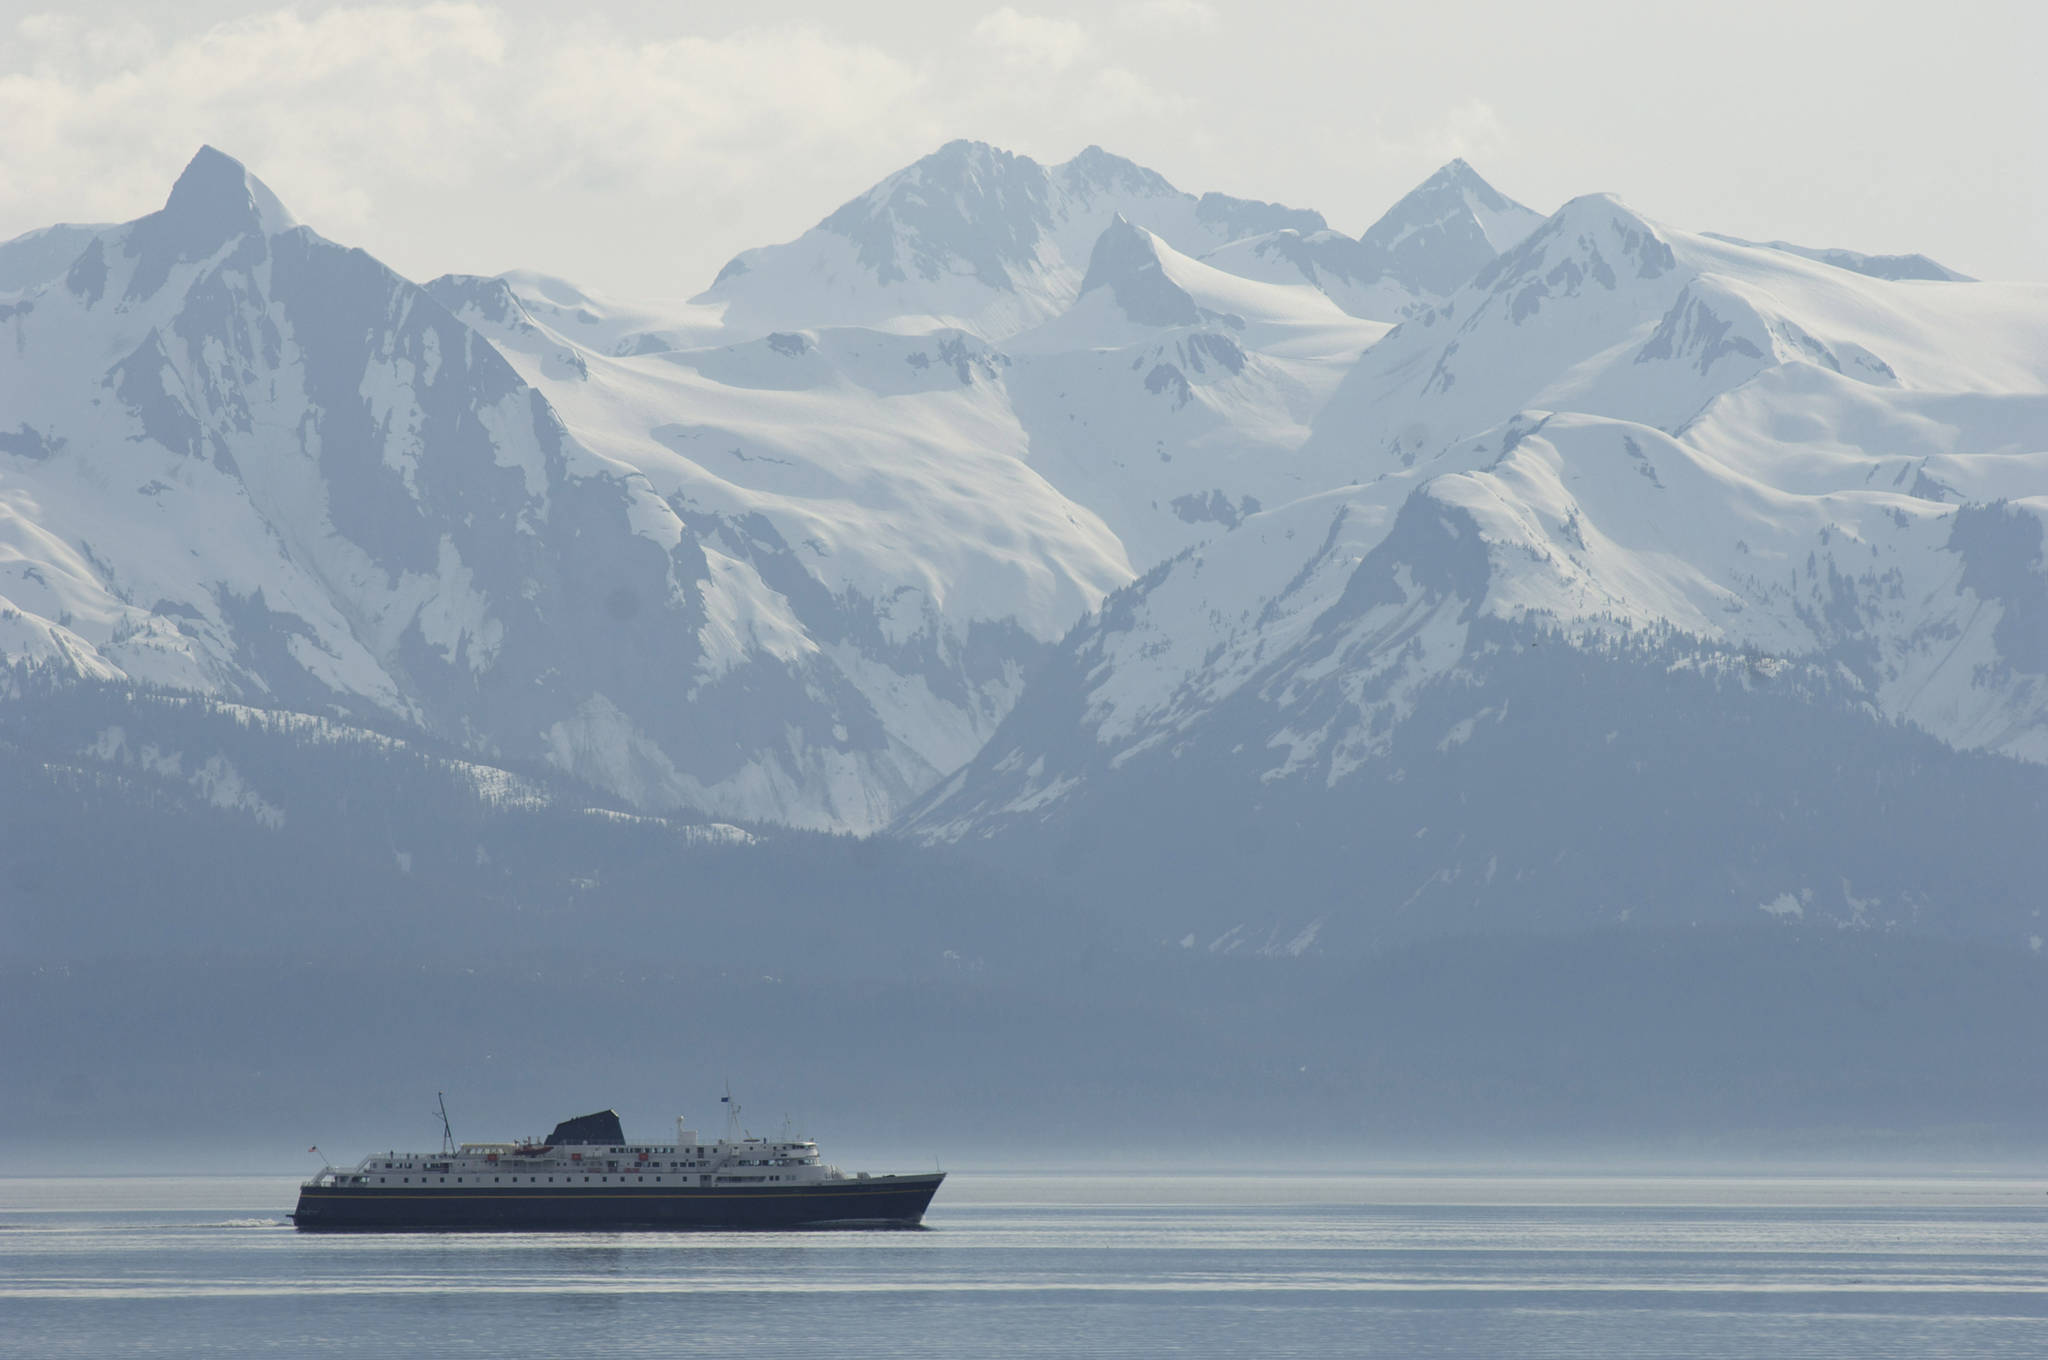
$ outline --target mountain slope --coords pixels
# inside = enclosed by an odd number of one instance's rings
[[[1190,258],[1149,232],[1118,219],[1104,233],[1092,255],[1086,289],[1066,313],[1009,341],[1006,385],[1019,421],[1028,435],[1031,466],[1073,499],[1102,517],[1139,571],[1216,534],[1262,506],[1296,498],[1314,486],[1295,456],[1315,418],[1360,352],[1384,334],[1384,326],[1349,316],[1312,286],[1252,281]]]
[[[693,525],[726,524],[719,542],[776,559],[770,577],[801,612],[824,604],[856,620],[845,640],[878,668],[868,673],[910,704],[924,685],[941,706],[903,712],[902,725],[935,735],[933,777],[968,758],[1007,708],[1019,669],[1139,569],[1212,534],[1262,500],[1300,494],[1288,457],[1356,354],[1386,329],[1346,315],[1312,287],[1265,285],[1206,267],[1118,217],[1091,248],[1088,286],[1067,312],[997,347],[959,330],[906,335],[860,327],[816,327],[733,344],[606,353],[604,333],[519,280],[444,278],[429,289],[493,340],[588,445],[641,471]],[[907,646],[988,657],[997,629],[1015,630],[1006,655],[1016,665],[966,677],[907,661]]]
[[[1877,278],[1896,280],[1918,279],[1948,282],[1969,282],[1974,280],[1921,254],[1886,255],[1872,254],[1839,248],[1814,248],[1783,241],[1754,242],[1709,231],[1708,237],[1738,245],[1756,246],[1780,251]]]
[[[2030,872],[2009,872],[2013,819],[2048,812],[2048,559],[2040,552],[2048,513],[2048,289],[1883,281],[1784,254],[1679,234],[1594,197],[1575,201],[1446,302],[1406,321],[1367,353],[1327,405],[1300,457],[1335,488],[1258,514],[1123,591],[1069,640],[984,752],[906,821],[912,835],[1032,858],[1059,853],[1135,893],[1171,885],[1198,940],[1256,927],[1267,947],[1492,919],[1583,921],[1589,912],[1824,911],[1845,921],[1949,926],[2033,939]],[[1518,813],[1499,799],[1535,793],[1560,770],[1569,808]],[[1920,828],[1908,863],[1871,834],[1899,824]]]

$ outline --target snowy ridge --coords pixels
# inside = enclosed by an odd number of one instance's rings
[[[302,226],[236,161],[204,149],[155,215],[116,228],[55,228],[1,245],[0,456],[0,656],[56,672],[431,734],[479,764],[543,762],[638,809],[866,832],[900,821],[928,839],[994,841],[1060,820],[1181,759],[1224,760],[1218,789],[1318,789],[1338,800],[1423,758],[1436,775],[1514,735],[1516,668],[1568,652],[1606,684],[1655,673],[1718,677],[1702,702],[1738,704],[1765,678],[1842,718],[1896,724],[1945,750],[2047,762],[2042,535],[2048,495],[2048,303],[2041,288],[1960,281],[1897,258],[1744,243],[1681,231],[1592,194],[1541,220],[1453,161],[1354,241],[1306,210],[1178,188],[1095,147],[1057,167],[960,141],[888,178],[791,243],[743,253],[697,302],[664,308],[606,299],[539,272],[412,284]],[[1208,922],[1284,944],[1325,917]]]
[[[1081,685],[1050,708],[1022,715],[912,817],[912,830],[933,840],[981,839],[1057,820],[1061,806],[1118,769],[1196,749],[1237,751],[1246,775],[1337,790],[1389,765],[1416,716],[1496,664],[1502,630],[1540,630],[1575,648],[1694,647],[1729,659],[1729,674],[1812,676],[1833,702],[1928,733],[1950,748],[2048,762],[2048,622],[2048,288],[1879,279],[1788,253],[1675,232],[1601,195],[1574,201],[1452,297],[1408,320],[1369,350],[1320,414],[1301,454],[1333,488],[1260,512],[1120,594],[1068,642],[1056,672]],[[1448,751],[1514,699],[1472,688],[1461,720],[1439,734]]]
[[[1777,250],[1873,277],[1895,280],[1919,279],[1948,282],[1971,282],[1971,277],[1948,268],[1922,254],[1879,255],[1838,248],[1814,248],[1783,241],[1755,242],[1708,231],[1705,236],[1733,244]]]
[[[1197,255],[1237,239],[1279,230],[1320,229],[1322,219],[1314,213],[1212,193],[1199,198],[1176,189],[1156,173],[1094,147],[1053,168],[980,143],[956,141],[876,185],[794,242],[744,252],[726,266],[696,304],[723,307],[725,325],[743,336],[822,325],[850,325],[914,331],[955,327],[996,343],[1062,313],[1078,296],[1095,241],[1119,217],[1156,235],[1184,253]]]
[[[1542,216],[1502,195],[1461,160],[1453,160],[1404,197],[1356,240],[1328,230],[1285,229],[1232,242],[1202,257],[1217,268],[1270,282],[1309,282],[1353,315],[1392,322],[1450,294],[1526,237],[1543,221]]]
[[[59,224],[29,232],[0,244],[0,294],[25,290],[62,276],[89,240],[108,229],[106,225]]]

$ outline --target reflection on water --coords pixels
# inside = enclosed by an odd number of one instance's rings
[[[1966,1178],[954,1175],[933,1207],[929,1233],[298,1235],[280,1215],[296,1193],[292,1182],[204,1178],[0,1180],[0,1325],[8,1355],[382,1355],[431,1349],[442,1355],[931,1355],[1855,1356],[2048,1354],[2048,1199],[2037,1182]]]

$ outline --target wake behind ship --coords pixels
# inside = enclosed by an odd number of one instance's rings
[[[301,1230],[796,1229],[840,1227],[917,1227],[945,1173],[875,1176],[846,1173],[820,1162],[815,1141],[748,1137],[737,1128],[737,1109],[729,1136],[708,1143],[679,1119],[674,1143],[627,1142],[618,1114],[609,1110],[564,1121],[544,1140],[515,1143],[445,1143],[439,1154],[389,1152],[370,1156],[352,1168],[327,1167],[303,1184],[292,1222]]]

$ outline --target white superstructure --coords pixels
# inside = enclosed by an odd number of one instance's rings
[[[327,1167],[305,1183],[309,1186],[445,1186],[532,1185],[611,1187],[633,1185],[696,1188],[754,1185],[791,1186],[870,1178],[864,1173],[849,1177],[837,1167],[821,1162],[815,1141],[794,1137],[770,1138],[746,1136],[735,1127],[731,1135],[707,1142],[679,1117],[675,1142],[658,1144],[629,1142],[587,1143],[533,1139],[520,1142],[451,1142],[436,1154],[389,1151],[367,1157],[353,1167]]]

